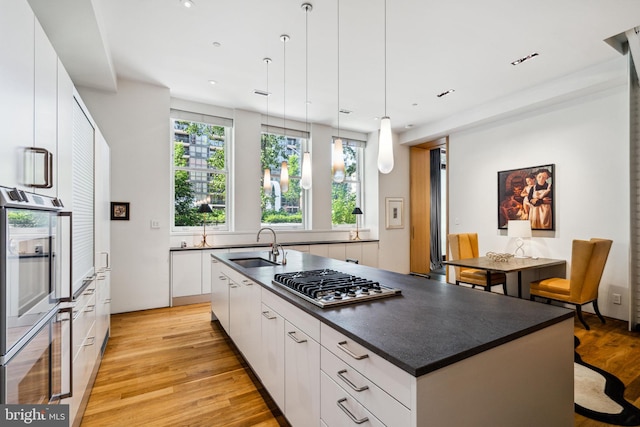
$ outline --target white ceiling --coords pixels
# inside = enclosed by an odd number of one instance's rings
[[[267,98],[253,94],[254,89],[267,91],[267,66],[263,61],[264,56],[274,59],[268,69],[269,113],[273,118],[285,116],[305,122],[305,91],[308,87],[308,121],[338,126],[338,106],[353,112],[348,115],[340,114],[340,128],[369,133],[378,128],[377,118],[385,114],[384,43],[384,0],[345,0],[339,1],[311,0],[313,11],[308,13],[308,86],[305,81],[305,13],[301,6],[304,0],[194,0],[195,6],[188,10],[176,0],[29,0],[76,85],[116,91],[116,77],[169,87],[171,96],[220,106],[267,113]],[[640,24],[640,0],[387,0],[387,110],[395,132],[435,122],[614,58],[621,54],[604,41]],[[509,63],[536,51],[539,56],[516,67]],[[281,33],[292,37],[286,45],[286,75]],[[439,98],[436,94],[455,88],[452,94]],[[340,44],[337,37],[337,16],[340,20]],[[340,68],[338,93],[338,46]]]

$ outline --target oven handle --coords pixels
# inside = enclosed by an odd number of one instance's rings
[[[69,285],[69,289],[68,296],[60,298],[61,302],[73,302],[73,279],[72,275],[73,269],[73,262],[72,233],[73,226],[72,221],[72,212],[68,212],[58,212],[58,216],[63,217],[68,217],[69,221],[68,245],[69,249]]]
[[[58,316],[63,313],[68,313],[68,317],[62,318],[58,317],[60,322],[69,322],[69,330],[68,367],[69,370],[68,375],[69,384],[68,385],[68,392],[64,392],[61,380],[61,389],[59,394],[52,394],[50,401],[56,401],[73,396],[73,339],[72,341],[73,333],[73,307],[66,307],[58,310]],[[61,344],[60,352],[61,350],[61,358],[64,351]],[[63,376],[62,365],[61,368],[60,373],[61,379]],[[50,376],[53,374],[50,370]],[[65,363],[61,360],[61,364]],[[61,329],[61,335],[62,333],[62,327]]]

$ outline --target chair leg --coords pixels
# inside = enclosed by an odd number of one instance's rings
[[[590,328],[583,318],[582,314],[581,305],[576,305],[576,312],[578,317],[580,321],[584,326],[586,330],[590,330]]]
[[[594,309],[594,310],[601,321],[603,325],[604,324],[606,323],[604,318],[600,313],[598,305],[597,300],[595,300],[592,302]]]

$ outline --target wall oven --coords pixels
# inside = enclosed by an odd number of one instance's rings
[[[16,398],[22,403],[42,403],[38,401],[24,401],[40,392],[26,393],[26,389],[48,388],[49,398],[46,403],[65,393],[63,383],[68,382],[70,362],[62,359],[71,357],[70,315],[61,304],[71,300],[72,283],[71,276],[71,212],[62,212],[63,204],[59,199],[37,195],[13,188],[0,187],[0,403],[13,403]],[[16,381],[22,385],[16,390]],[[64,326],[67,319],[70,326]],[[65,346],[68,340],[69,351]]]

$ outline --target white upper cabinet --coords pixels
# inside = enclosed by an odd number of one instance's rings
[[[3,140],[0,144],[0,156],[3,160],[3,166],[0,170],[0,185],[7,186],[18,186],[23,180],[24,148],[33,146],[34,106],[34,26],[36,22],[32,11],[26,1],[3,1],[0,16],[0,55],[3,59],[0,69],[0,93],[2,97],[0,104],[0,128],[3,132]]]
[[[73,111],[73,105],[74,101],[73,96],[74,87],[71,79],[62,63],[58,59],[58,69],[57,74],[58,86],[57,109],[57,155],[54,160],[57,197],[61,199],[67,210],[72,210],[72,168],[68,167],[72,162]]]
[[[24,178],[28,187],[34,184],[33,191],[50,196],[57,196],[55,184],[57,170],[55,166],[57,162],[57,84],[58,58],[54,49],[42,28],[36,20],[34,26],[35,46],[34,51],[35,55],[34,102],[34,109],[33,148],[38,150],[30,154],[26,162],[28,176]]]

